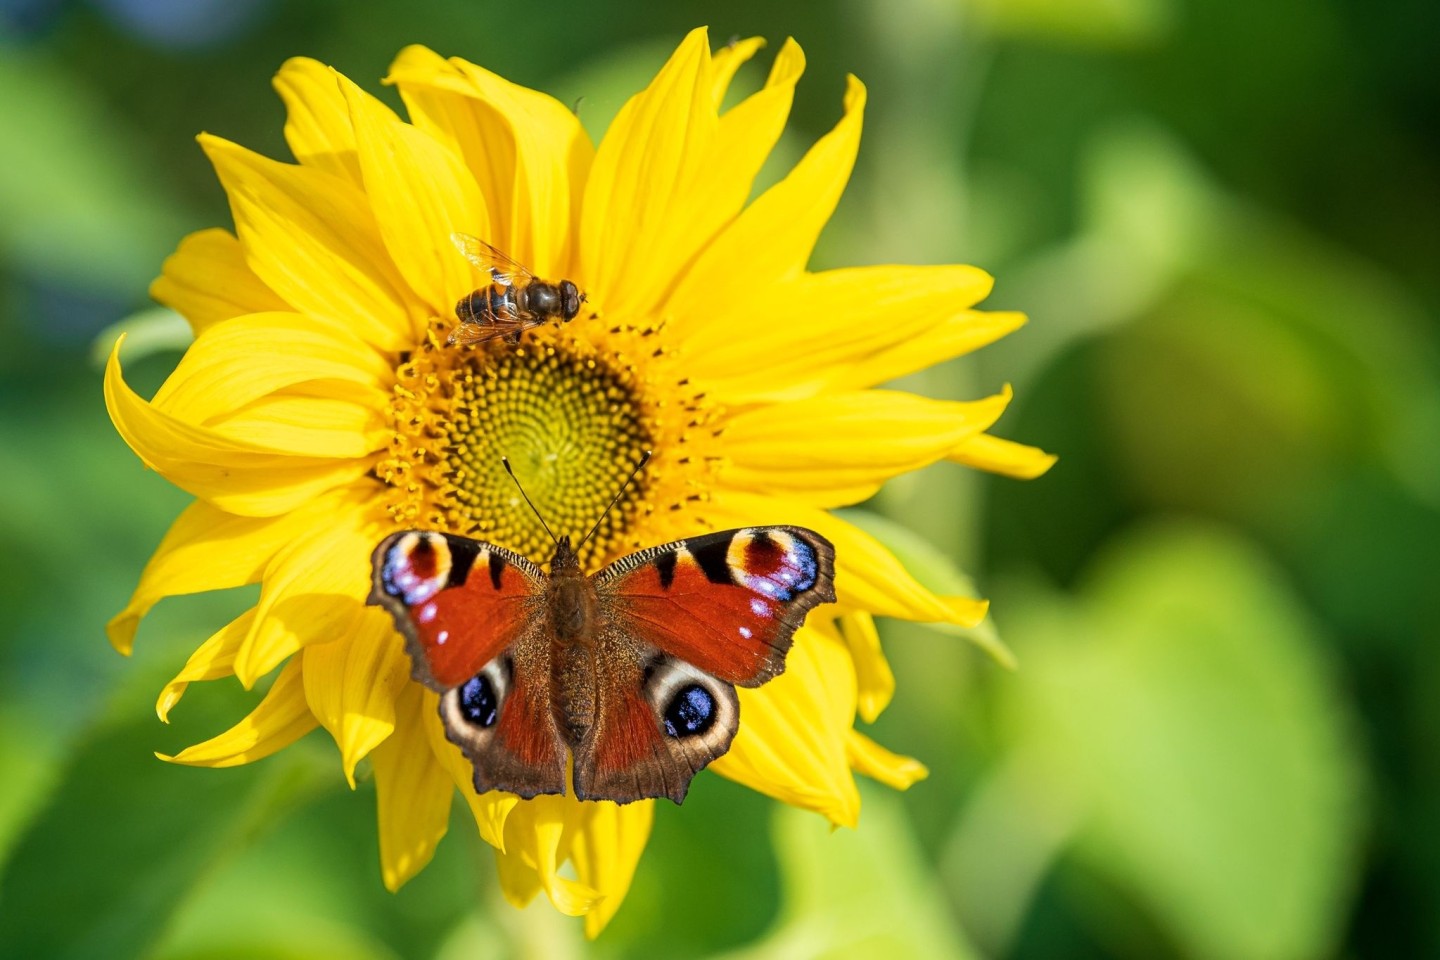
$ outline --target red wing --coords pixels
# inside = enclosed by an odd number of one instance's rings
[[[605,799],[623,803],[645,798],[667,797],[680,804],[695,773],[728,750],[739,724],[739,705],[733,686],[659,651],[637,647],[633,638],[613,629],[599,636],[596,651],[598,689],[596,718],[574,752],[573,782],[577,799]]]
[[[415,678],[440,693],[463,684],[517,640],[533,619],[543,591],[544,574],[527,559],[491,544],[463,537],[423,531],[407,531],[391,535],[381,542],[372,555],[373,583],[368,602],[388,609],[406,639]]]
[[[517,640],[514,646],[490,662],[463,684],[442,694],[439,710],[448,740],[459,746],[474,768],[473,784],[478,793],[499,789],[529,798],[541,794],[559,794],[565,791],[566,753],[551,707],[553,692],[549,662],[549,644],[542,621],[537,621]]]
[[[473,264],[483,270],[488,270],[495,282],[508,286],[520,279],[535,279],[534,274],[522,264],[485,242],[467,234],[453,233],[450,238],[459,251]]]
[[[620,559],[596,575],[595,582],[607,616],[616,629],[725,682],[755,687],[781,672],[794,633],[812,607],[833,600],[834,551],[830,543],[815,532],[800,527],[772,526],[725,531],[658,546]]]

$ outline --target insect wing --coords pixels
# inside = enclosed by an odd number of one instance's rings
[[[476,267],[488,271],[495,282],[507,286],[511,286],[518,282],[536,279],[534,274],[526,267],[486,242],[467,234],[453,233],[450,238],[459,251]]]
[[[543,588],[544,574],[527,559],[495,545],[463,537],[415,530],[393,534],[381,542],[372,556],[373,581],[369,602],[389,611],[406,640],[417,680],[440,692],[462,685],[516,640],[526,627]]]
[[[734,685],[756,686],[781,672],[794,634],[812,607],[833,600],[833,547],[815,532],[795,527],[756,527],[711,534],[651,548],[618,560],[593,578],[607,628],[598,639],[599,660],[606,665],[597,678],[598,698],[605,708],[574,754],[574,788],[579,798],[623,801],[662,796],[681,802],[695,773],[728,750],[738,728],[739,706]]]
[[[482,323],[464,322],[451,333],[447,341],[450,346],[462,346],[481,343],[506,337],[514,337],[526,330],[539,325],[537,321],[514,320],[507,318],[498,318]]]
[[[373,580],[369,602],[386,608],[405,637],[415,679],[440,693],[439,711],[447,738],[458,746],[473,766],[476,792],[500,789],[526,797],[565,792],[565,748],[549,707],[551,696],[548,645],[540,603],[546,576],[531,561],[498,546],[464,537],[414,530],[393,534],[381,542],[372,556]]]
[[[832,545],[817,533],[800,527],[772,526],[723,531],[651,548],[618,560],[595,576],[597,588],[615,623],[656,648],[726,682],[742,686],[757,686],[781,672],[794,633],[814,606],[833,601],[834,553]]]

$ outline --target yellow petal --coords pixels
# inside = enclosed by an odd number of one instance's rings
[[[898,337],[889,345],[857,358],[857,362],[835,369],[826,381],[832,389],[858,389],[889,381],[933,366],[947,360],[970,353],[999,339],[1020,328],[1026,321],[1025,315],[1017,312],[964,310],[913,336]]]
[[[865,87],[853,76],[849,77],[843,116],[835,128],[819,140],[785,178],[761,195],[718,235],[700,255],[670,297],[666,310],[678,330],[686,334],[709,320],[715,304],[751,299],[753,293],[781,279],[800,275],[808,260],[821,230],[830,217],[847,181],[858,149],[865,99]]]
[[[972,438],[949,456],[952,461],[983,470],[1020,479],[1032,479],[1044,474],[1057,461],[1057,457],[1037,448],[983,434]]]
[[[338,641],[351,636],[362,613],[373,623],[375,611],[366,611],[362,603],[370,585],[370,555],[384,532],[372,514],[374,509],[364,492],[342,491],[314,505],[311,524],[277,552],[265,570],[253,628],[236,657],[235,674],[247,688],[285,659],[306,646]]]
[[[993,282],[987,273],[968,266],[872,266],[803,274],[771,285],[757,285],[739,292],[736,299],[715,299],[706,315],[680,317],[676,320],[690,335],[684,346],[688,374],[735,402],[796,399],[809,396],[828,386],[854,390],[878,381],[871,375],[894,367],[872,358],[916,354],[928,358],[917,369],[948,357],[946,336],[954,334],[957,318],[964,320],[963,329],[974,341],[979,328],[1000,315],[979,313],[966,309],[987,295]],[[1018,325],[1013,322],[990,336],[992,340]]]
[[[190,682],[210,680],[232,675],[235,655],[252,626],[255,612],[253,607],[207,639],[190,657],[184,667],[162,690],[156,705],[157,714],[162,721],[168,723],[168,713],[182,697]]]
[[[736,72],[760,50],[766,45],[763,37],[752,37],[741,40],[733,40],[712,53],[712,63],[711,76],[712,81],[711,96],[714,108],[718,111],[721,107],[726,94]]]
[[[854,827],[859,816],[860,798],[850,771],[846,739],[854,719],[856,687],[853,663],[844,647],[816,630],[802,626],[786,659],[785,672],[760,688],[740,690],[740,728],[729,752],[711,765],[720,774],[787,803],[823,814],[834,824]]]
[[[720,117],[714,143],[713,155],[695,173],[693,192],[699,208],[687,214],[684,228],[696,240],[707,241],[738,214],[751,193],[754,180],[782,133],[792,106],[794,89],[804,70],[806,57],[794,39],[787,39],[778,54],[764,88],[744,100]],[[699,248],[698,244],[684,251],[687,261],[692,251]],[[712,63],[712,76],[719,69]]]
[[[601,897],[601,893],[585,883],[561,875],[560,867],[569,856],[571,843],[580,824],[582,803],[570,796],[540,796],[519,802],[510,813],[505,825],[505,849],[496,853],[503,893],[512,904],[523,907],[533,897],[537,889],[543,890],[556,910],[571,916],[579,916],[587,914]]]
[[[225,732],[211,739],[187,748],[173,757],[156,753],[160,759],[186,765],[215,767],[237,766],[261,759],[288,746],[317,726],[316,721],[309,711],[304,696],[301,664],[298,658],[285,666],[262,701],[247,717]]]
[[[197,336],[216,323],[246,314],[289,309],[288,305],[256,276],[246,263],[242,246],[232,234],[224,229],[212,228],[193,233],[184,238],[175,252],[164,261],[161,276],[152,283],[149,292],[154,299],[184,316]]]
[[[735,106],[720,118],[715,141],[714,155],[701,171],[695,186],[697,200],[708,215],[702,220],[691,220],[691,229],[697,231],[696,239],[708,240],[738,214],[751,193],[755,178],[780,137],[790,113],[795,87],[805,68],[804,53],[794,39],[787,39],[778,53],[764,87]]]
[[[450,777],[469,806],[482,840],[503,852],[505,848],[505,825],[510,814],[520,802],[516,795],[495,791],[478,794],[474,788],[474,769],[457,746],[446,739],[442,722],[438,713],[439,695],[427,690],[423,692],[421,715],[432,754]]]
[[[248,440],[277,450],[338,458],[363,458],[388,447],[393,435],[393,426],[387,415],[371,403],[359,404],[329,397],[295,396],[287,392],[262,398],[214,419],[210,425],[221,435]]]
[[[784,127],[805,58],[792,39],[782,49],[764,88],[718,118],[714,96],[735,66],[733,55],[717,68],[709,56],[703,30],[691,34],[649,88],[633,99],[613,124],[597,154],[582,233],[583,243],[606,244],[603,253],[585,257],[587,282],[593,283],[598,302],[607,313],[646,314],[654,310],[685,265],[739,212],[750,193],[754,179]],[[616,269],[597,276],[587,271],[598,262]],[[608,217],[612,222],[599,226],[591,217]]]
[[[430,749],[424,713],[429,707],[418,684],[404,684],[395,703],[395,731],[374,749],[371,758],[377,789],[377,810],[382,877],[387,889],[394,892],[427,864],[447,829],[454,789],[450,776]]]
[[[629,890],[639,859],[648,841],[653,822],[654,801],[646,800],[622,805],[606,802],[580,803],[580,822],[574,833],[570,853],[579,882],[599,892],[600,898],[585,915],[585,934],[593,939],[603,930],[620,906]]]
[[[284,63],[272,82],[286,104],[287,116],[284,133],[293,154],[300,163],[348,180],[359,187],[362,181],[356,150],[356,140],[345,98],[340,89],[339,75],[333,68],[309,58],[294,57]]]
[[[883,653],[873,616],[865,612],[854,612],[837,618],[838,633],[847,646],[855,665],[857,680],[857,706],[860,716],[868,723],[873,722],[891,701],[895,687],[894,675]]]
[[[545,94],[511,83],[480,67],[457,58],[446,61],[425,47],[411,46],[400,53],[386,82],[397,84],[414,124],[454,150],[462,158],[483,195],[490,214],[490,235],[483,238],[544,277],[559,278],[569,270],[571,241],[579,218],[580,203],[594,150],[580,122],[565,105]]]
[[[920,780],[928,777],[929,770],[917,760],[888,751],[860,732],[852,729],[847,734],[847,749],[851,765],[856,771],[898,790],[904,790]]]
[[[794,87],[803,73],[806,63],[803,51],[793,38],[787,38],[777,55],[765,84],[760,91],[746,98],[722,115],[720,123],[720,149],[736,157],[745,157],[743,167],[750,172],[739,179],[749,184],[778,139],[788,117],[793,98]],[[744,48],[749,43],[761,43],[758,38],[724,47],[714,55],[711,68],[718,107],[738,63],[727,62],[726,56]]]
[[[696,28],[683,41],[649,86],[626,103],[610,126],[595,155],[584,200],[580,239],[580,283],[607,315],[640,315],[656,302],[681,267],[727,216],[700,189],[700,175],[712,162],[719,119],[712,101],[711,60],[705,28]]]
[[[145,402],[124,383],[119,358],[123,337],[117,343],[107,365],[104,386],[107,409],[118,432],[146,465],[183,489],[227,512],[248,516],[272,516],[292,510],[329,490],[353,481],[369,469],[369,460],[346,457],[334,458],[295,455],[187,423]]]
[[[355,184],[317,169],[277,162],[219,138],[203,134],[199,139],[226,190],[247,263],[264,282],[295,309],[347,326],[366,342],[388,351],[403,349],[415,341],[429,317],[394,266],[381,239],[369,199]]]
[[[193,342],[152,401],[155,406],[191,423],[208,426],[216,419],[276,390],[312,381],[340,381],[360,387],[378,410],[385,410],[394,376],[392,364],[345,328],[295,313],[271,313],[245,315],[211,326]]]
[[[415,294],[428,306],[432,316],[452,317],[455,303],[480,285],[480,276],[454,246],[452,234],[460,232],[483,238],[490,235],[490,223],[483,196],[460,158],[424,131],[399,120],[392,112],[344,78],[340,79],[357,137],[358,156],[366,190],[386,249]]]
[[[497,849],[495,857],[498,879],[501,892],[507,902],[518,909],[524,908],[541,892],[542,886],[538,869],[517,855],[509,855]]]
[[[314,716],[332,735],[341,753],[343,770],[353,790],[356,764],[394,733],[396,722],[396,700],[409,682],[409,662],[389,614],[377,609],[365,609],[353,621],[348,634],[332,641],[309,646],[303,650],[306,699]]]
[[[936,595],[919,584],[881,543],[849,523],[828,513],[790,499],[773,498],[737,491],[717,492],[705,509],[705,522],[715,529],[762,524],[795,524],[815,529],[834,544],[836,553],[836,589],[839,613],[862,611],[914,621],[950,623],[966,627],[975,626],[984,618],[989,603],[971,598]]]
[[[141,574],[140,581],[125,608],[106,625],[112,643],[120,652],[129,654],[138,622],[161,598],[235,587],[258,581],[269,559],[304,527],[305,517],[292,514],[260,519],[230,515],[203,501],[197,501],[185,509],[172,525]]]
[[[869,390],[819,396],[778,406],[764,405],[739,414],[724,424],[728,463],[725,470],[726,485],[793,498],[818,506],[831,507],[854,503],[872,496],[888,478],[934,463],[995,423],[1012,397],[1008,387],[1000,394],[975,402],[938,401],[904,392]]]

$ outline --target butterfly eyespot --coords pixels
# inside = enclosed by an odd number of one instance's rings
[[[716,718],[716,705],[713,696],[703,687],[697,684],[690,684],[678,691],[665,708],[663,722],[666,733],[672,737],[698,736],[709,730]]]
[[[464,684],[460,692],[460,710],[465,719],[476,726],[488,728],[494,725],[498,715],[499,699],[489,677],[483,672],[473,677]]]

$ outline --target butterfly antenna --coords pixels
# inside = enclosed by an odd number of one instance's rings
[[[575,548],[577,553],[582,545],[594,534],[610,511],[618,502],[641,469],[647,464],[653,453],[651,450],[646,450],[625,482],[597,521],[591,529]]]
[[[517,478],[507,457],[501,457],[504,468],[516,485],[525,501],[540,521],[553,543],[558,543],[543,517],[528,496]]]

